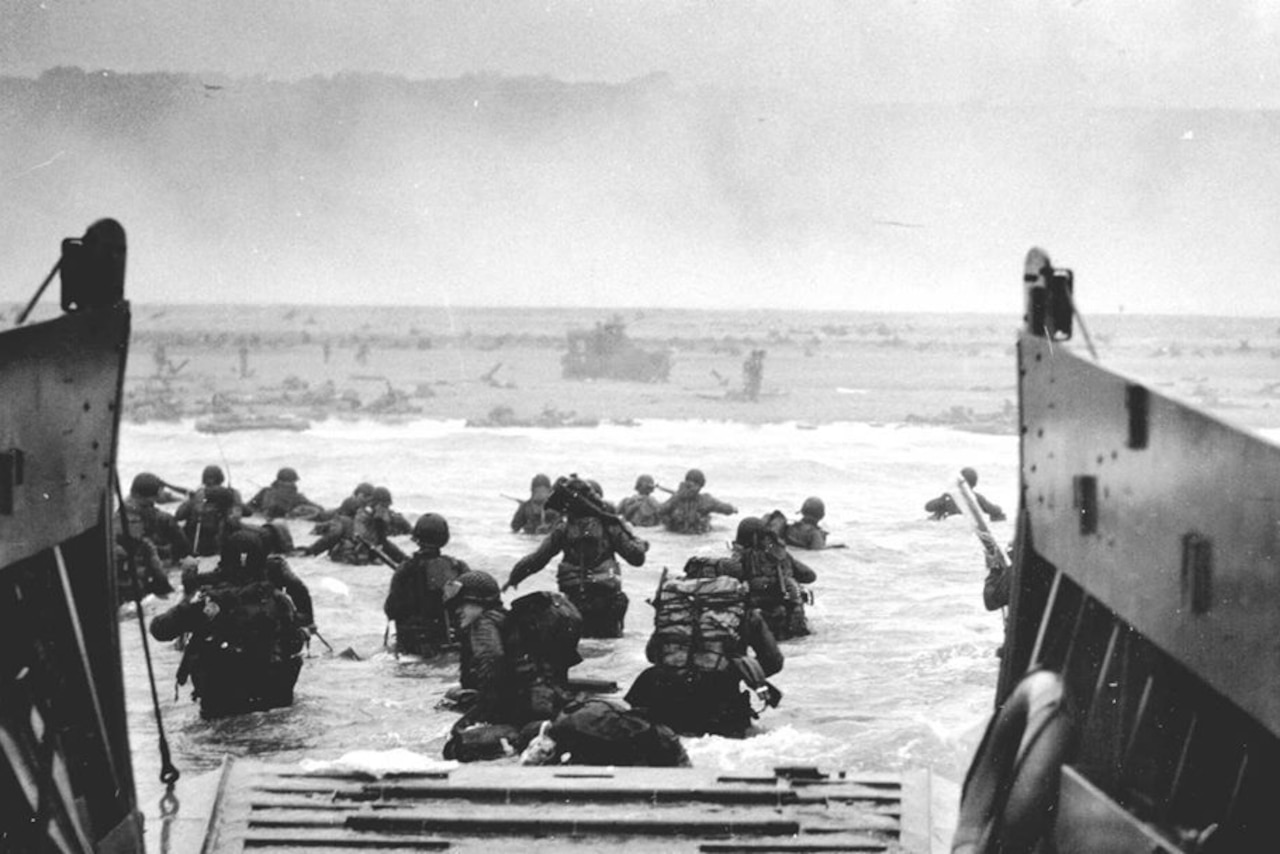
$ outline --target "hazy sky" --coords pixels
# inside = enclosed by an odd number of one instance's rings
[[[1042,243],[1086,277],[1081,289],[1105,310],[1280,314],[1280,296],[1268,272],[1279,268],[1280,124],[1265,112],[1280,110],[1280,2],[1041,0],[771,2],[432,2],[428,0],[0,0],[0,75],[36,77],[52,67],[214,75],[204,81],[284,80],[370,71],[432,80],[484,73],[618,84],[661,71],[684,93],[715,86],[701,113],[648,119],[640,138],[611,138],[596,127],[563,128],[563,139],[458,138],[412,135],[374,105],[354,105],[335,162],[233,174],[223,195],[245,200],[228,214],[198,182],[191,193],[133,153],[6,124],[0,108],[0,190],[56,223],[110,212],[131,227],[131,286],[141,299],[349,301],[356,270],[401,286],[361,292],[380,301],[582,304],[845,308],[1005,310],[1011,301],[992,281],[1014,281],[1025,248]],[[167,120],[168,152],[192,152],[190,174],[247,145],[235,132],[254,125],[231,88],[198,92]],[[760,113],[719,115],[719,92],[738,86],[771,91]],[[935,122],[928,107],[905,118],[857,110],[857,104],[966,105]],[[962,124],[975,105],[1029,106],[1027,113],[988,111],[980,124]],[[1096,107],[1142,107],[1139,119],[1101,115]],[[34,235],[14,234],[0,248],[10,260]],[[1231,115],[1171,111],[1225,107]],[[306,206],[336,198],[332,210]]]
[[[733,2],[634,0],[603,2],[499,2],[410,0],[0,0],[0,74],[34,75],[57,64],[128,71],[205,71],[288,79],[347,71],[384,71],[419,77],[447,77],[482,71],[616,82],[662,69],[685,83],[817,84],[872,101],[966,100],[1251,108],[1280,106],[1280,3],[1212,0],[1144,0],[1122,3],[1093,0],[875,0]]]

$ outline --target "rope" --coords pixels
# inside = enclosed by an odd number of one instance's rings
[[[21,326],[26,320],[60,268],[61,260],[59,260],[53,267],[45,279],[37,289],[35,293],[15,322],[15,326]]]
[[[112,472],[116,496],[120,504],[120,513],[125,517],[121,530],[126,552],[126,560],[133,579],[133,596],[147,669],[148,679],[158,734],[158,747],[161,761],[160,782],[171,785],[179,779],[180,773],[171,760],[170,748],[165,734],[149,645],[141,599],[140,581],[136,565],[134,543],[127,521],[127,512],[117,469],[113,467]]]

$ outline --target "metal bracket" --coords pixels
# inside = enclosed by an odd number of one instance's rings
[[[21,449],[11,448],[0,453],[0,515],[14,515],[16,489],[24,483],[25,454]]]

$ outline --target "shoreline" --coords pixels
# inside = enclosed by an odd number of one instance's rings
[[[510,311],[470,319],[485,331],[431,329],[409,308],[390,324],[383,314],[364,316],[359,310],[281,315],[271,307],[247,306],[238,312],[205,314],[168,309],[159,316],[140,317],[126,379],[123,417],[127,422],[226,419],[459,419],[483,424],[558,428],[571,423],[624,423],[654,419],[772,424],[788,422],[922,424],[1001,434],[1016,432],[1016,365],[1015,330],[989,316],[921,316],[893,326],[869,317],[866,323],[824,323],[819,315],[795,327],[791,316],[670,312],[633,319],[622,335],[629,355],[664,356],[665,382],[569,378],[571,340],[583,340],[582,313],[551,320],[555,313],[529,317],[519,330]],[[1227,421],[1250,428],[1280,427],[1280,383],[1274,381],[1280,346],[1248,345],[1241,327],[1205,328],[1180,323],[1167,329],[1097,333],[1107,365],[1144,382],[1152,391],[1189,402]],[[757,399],[750,401],[748,361],[761,351]],[[1260,341],[1265,331],[1253,320],[1247,331]]]

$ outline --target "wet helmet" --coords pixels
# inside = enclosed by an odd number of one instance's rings
[[[132,482],[130,490],[131,494],[145,498],[154,498],[158,496],[163,485],[161,479],[153,473],[144,472],[137,475]]]
[[[288,467],[282,467],[277,473],[276,480],[284,482],[296,482],[300,479],[295,469]]]
[[[704,473],[700,470],[695,468],[689,470],[684,477],[685,482],[693,483],[699,486],[705,486],[706,480]]]
[[[291,532],[286,522],[276,518],[266,523],[264,529],[269,539],[268,551],[275,553],[285,553],[293,550],[294,544]]]
[[[265,552],[261,538],[247,530],[240,530],[228,537],[224,543],[220,557],[219,568],[225,572],[246,574],[256,578],[262,575],[265,569]]]
[[[640,493],[646,495],[653,491],[655,487],[655,481],[653,477],[647,474],[642,474],[637,479],[635,485],[635,490]]]
[[[450,533],[447,520],[438,514],[432,513],[426,513],[419,517],[414,526],[412,534],[413,540],[419,544],[441,548],[447,544],[450,538]]]
[[[392,504],[392,497],[388,488],[379,486],[373,489],[369,499],[371,503],[380,503],[388,506]]]
[[[446,596],[448,600],[463,603],[470,602],[484,605],[500,603],[501,597],[499,585],[492,575],[483,571],[474,570],[464,573],[447,585]]]
[[[735,538],[735,543],[745,547],[755,547],[763,544],[770,536],[768,528],[764,520],[758,517],[746,517],[740,521]]]
[[[821,498],[814,496],[805,499],[803,503],[800,511],[803,516],[817,520],[821,520],[825,515],[825,505]]]
[[[540,487],[544,487],[549,489],[553,486],[548,475],[544,474],[537,474],[532,479],[530,489],[534,490]]]
[[[208,465],[203,470],[201,477],[202,484],[208,486],[214,486],[223,484],[225,480],[225,476],[223,471],[218,465]]]
[[[235,504],[235,493],[229,488],[221,486],[211,486],[205,490],[204,499],[207,504],[216,508],[224,512],[230,511]]]
[[[978,475],[975,469],[970,467],[961,468],[961,474],[964,480],[966,481],[970,488],[976,487],[978,480]]]
[[[373,493],[375,487],[372,483],[366,482],[361,482],[354,489],[354,495],[368,497]]]

